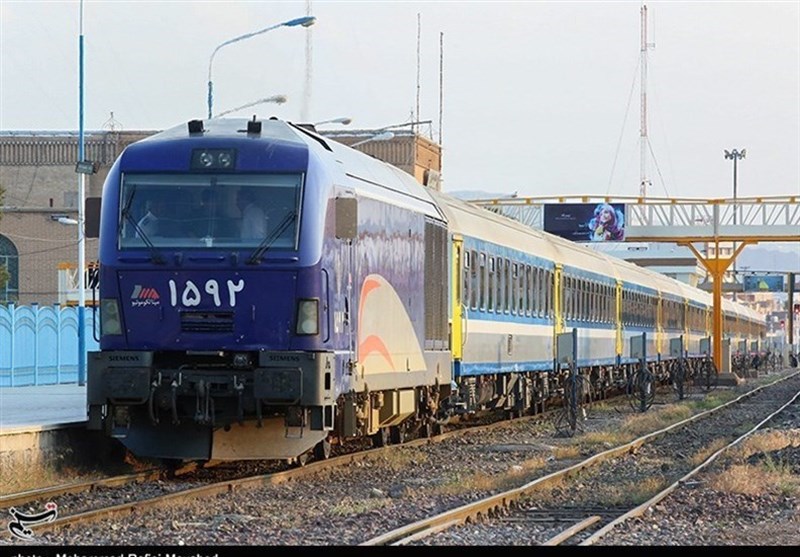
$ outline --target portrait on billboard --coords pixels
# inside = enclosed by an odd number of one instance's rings
[[[624,215],[622,211],[607,203],[601,203],[596,205],[592,217],[588,223],[591,241],[620,241],[624,240]]]
[[[624,204],[603,203],[560,204],[546,205],[544,209],[544,227],[545,231],[576,242],[614,242],[625,241],[625,208]]]

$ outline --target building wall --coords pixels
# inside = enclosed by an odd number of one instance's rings
[[[12,242],[17,251],[19,272],[18,280],[19,294],[16,300],[0,299],[0,303],[10,301],[26,304],[36,303],[49,305],[59,302],[59,286],[58,269],[61,264],[78,265],[77,226],[61,224],[57,220],[60,215],[77,221],[79,176],[75,171],[78,149],[78,137],[76,133],[54,132],[12,132],[0,135],[0,185],[5,191],[3,205],[0,209],[0,234]],[[97,173],[85,176],[85,197],[101,197],[103,184],[113,162],[127,145],[155,133],[154,131],[130,131],[126,132],[92,132],[84,135],[85,159],[99,164]],[[97,259],[97,243],[95,239],[86,239],[85,256],[87,264]]]

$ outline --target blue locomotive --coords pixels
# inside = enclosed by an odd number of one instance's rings
[[[701,291],[515,222],[423,186],[407,173],[288,121],[252,119],[195,120],[129,145],[114,164],[104,184],[99,226],[100,350],[88,356],[89,428],[106,430],[137,456],[184,460],[287,459],[328,458],[332,444],[370,436],[376,445],[402,442],[409,434],[428,433],[453,416],[491,408],[523,413],[541,410],[562,388],[565,373],[554,357],[556,334],[575,327],[579,332],[579,368],[599,393],[627,380],[635,362],[627,356],[632,336],[648,331],[648,353],[655,366],[668,359],[668,339],[683,336],[689,355],[700,356],[699,339],[710,331],[710,297]],[[763,318],[738,306],[726,305],[726,331],[736,338],[756,339],[763,334]]]

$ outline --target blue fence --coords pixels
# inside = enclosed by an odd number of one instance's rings
[[[0,387],[78,383],[78,309],[74,307],[62,307],[58,305],[41,307],[35,304],[28,306],[16,306],[12,304],[0,307]],[[92,308],[85,308],[85,341],[87,352],[96,350],[100,347],[94,337],[94,325],[95,313]]]

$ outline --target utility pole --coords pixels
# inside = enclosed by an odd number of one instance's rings
[[[647,52],[648,48],[655,47],[655,43],[647,43],[647,9],[646,5],[642,5],[641,10],[641,44],[640,48],[641,56],[640,118],[640,178],[639,197],[645,198],[647,194],[647,186],[651,184],[647,177],[646,162],[648,142],[647,119]]]
[[[786,324],[788,328],[788,343],[790,347],[790,350],[794,351],[794,293],[795,273],[791,272],[788,275],[788,306],[787,308],[788,312]]]

